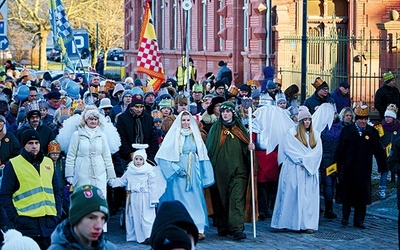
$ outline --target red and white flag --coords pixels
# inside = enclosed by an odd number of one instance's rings
[[[161,85],[165,80],[164,72],[158,45],[155,31],[154,27],[149,3],[146,0],[146,6],[140,36],[138,52],[137,61],[137,72],[141,72],[146,74],[153,79],[150,83],[152,86],[155,92],[157,92]]]

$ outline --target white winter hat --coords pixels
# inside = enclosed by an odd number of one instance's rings
[[[304,106],[299,106],[298,113],[298,120],[300,121],[306,118],[310,118],[312,117],[309,111],[308,107]]]
[[[392,117],[394,119],[398,118],[397,117],[396,113],[392,110],[389,110],[389,109],[385,111],[384,116],[387,117],[385,116]]]
[[[40,248],[38,244],[31,238],[24,236],[18,231],[14,229],[9,229],[4,235],[4,244],[2,248],[2,250],[40,250]]]
[[[135,156],[141,156],[145,162],[147,159],[147,154],[145,149],[148,148],[148,144],[132,144],[133,149],[134,148],[139,150],[134,151],[133,158],[134,160]]]

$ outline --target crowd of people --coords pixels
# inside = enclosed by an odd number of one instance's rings
[[[342,204],[341,225],[348,226],[352,206],[354,210],[353,227],[366,229],[365,220],[366,206],[371,204],[371,175],[374,155],[381,175],[380,199],[386,198],[387,162],[391,160],[392,181],[398,171],[400,122],[397,118],[400,95],[394,84],[395,76],[390,72],[383,75],[384,85],[376,92],[375,105],[381,115],[382,122],[374,126],[369,119],[369,107],[359,104],[351,107],[350,84],[342,81],[330,94],[328,83],[318,76],[312,83],[316,91],[300,105],[298,85],[294,84],[283,90],[280,82],[274,82],[274,68],[269,66],[264,69],[265,80],[258,87],[253,80],[236,87],[232,78],[232,72],[224,61],[217,63],[220,68],[216,74],[208,72],[198,81],[193,59],[189,58],[189,79],[187,79],[185,61],[177,68],[176,77],[167,79],[155,93],[138,78],[126,77],[123,82],[100,80],[100,75],[94,75],[88,82],[84,75],[66,71],[61,79],[53,81],[48,73],[36,78],[26,69],[16,78],[9,68],[4,79],[0,79],[0,167],[3,171],[0,192],[0,227],[4,232],[10,227],[33,239],[41,249],[82,249],[84,245],[98,249],[115,249],[114,245],[106,240],[108,218],[120,211],[123,216],[127,240],[151,245],[155,249],[163,249],[165,242],[188,249],[206,238],[205,231],[211,217],[220,237],[232,237],[236,242],[245,239],[245,222],[251,220],[251,191],[255,186],[257,193],[256,221],[271,218],[271,228],[288,229],[308,233],[318,230],[320,212],[324,211],[324,218],[333,219],[338,217],[333,208],[333,203]],[[251,167],[255,170],[255,184],[251,186]],[[320,204],[320,194],[324,199],[324,205]]]

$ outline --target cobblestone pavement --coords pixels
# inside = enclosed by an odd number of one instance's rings
[[[330,220],[323,218],[323,214],[321,214],[319,230],[312,234],[299,233],[291,231],[275,230],[270,227],[270,220],[256,222],[257,232],[257,237],[253,238],[252,223],[246,223],[245,227],[248,238],[240,242],[234,241],[229,237],[223,237],[217,236],[216,228],[210,227],[206,232],[207,238],[196,245],[197,249],[228,249],[232,250],[241,249],[398,249],[397,238],[397,210],[396,195],[392,195],[387,199],[382,201],[378,201],[369,206],[365,223],[367,229],[363,230],[352,227],[352,217],[350,217],[349,226],[345,227],[341,226],[340,222],[341,214],[341,205],[334,204],[335,211],[338,215],[338,219]],[[106,236],[121,249],[150,249],[149,246],[139,244],[125,241],[125,232],[118,225],[118,216],[113,216],[109,222],[109,231]]]

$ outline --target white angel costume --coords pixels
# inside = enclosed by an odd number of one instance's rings
[[[155,204],[159,203],[159,199],[164,192],[166,187],[166,182],[160,169],[158,166],[153,167],[153,166],[146,162],[147,157],[146,152],[143,148],[134,152],[133,158],[139,155],[144,159],[145,164],[139,167],[135,166],[132,160],[128,165],[128,169],[121,178],[117,178],[111,182],[112,187],[118,187],[125,186],[127,191],[127,196],[125,212],[126,238],[127,241],[136,241],[141,243],[150,237],[152,228],[156,215],[155,208]]]
[[[270,227],[282,229],[284,228],[295,230],[318,229],[319,213],[319,178],[318,171],[322,155],[322,144],[319,133],[314,131],[315,138],[317,139],[317,145],[313,148],[304,146],[295,136],[296,132],[296,128],[291,128],[285,136],[285,141],[279,146],[278,155],[278,163],[283,164],[281,169],[278,186],[278,191]],[[306,133],[308,142],[308,135]]]
[[[203,192],[203,188],[209,187],[215,182],[214,178],[214,174],[211,163],[208,156],[206,147],[203,141],[197,124],[194,118],[188,112],[181,112],[176,119],[166,135],[156,156],[155,159],[167,181],[167,187],[165,193],[160,199],[160,204],[164,201],[178,200],[186,207],[195,223],[200,233],[204,233],[205,226],[208,226],[208,214],[205,200]],[[181,128],[182,113],[190,115],[190,129],[185,129]]]
[[[271,222],[271,227],[279,229],[305,230],[310,229],[317,230],[319,218],[319,174],[318,170],[322,156],[322,143],[320,137],[320,132],[327,126],[331,126],[333,120],[334,110],[333,106],[329,104],[322,104],[312,117],[312,124],[314,131],[314,135],[317,142],[316,146],[312,148],[304,146],[295,136],[296,132],[296,126],[292,120],[288,117],[282,109],[274,106],[264,106],[258,109],[254,114],[253,128],[259,133],[259,139],[260,146],[266,150],[267,155],[278,145],[278,164],[282,164],[281,172],[279,177],[278,190]],[[308,142],[309,140],[308,134],[306,134]]]

